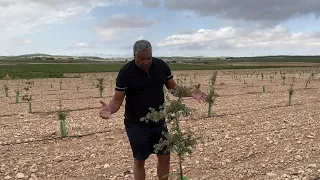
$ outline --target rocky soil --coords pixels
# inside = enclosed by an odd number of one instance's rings
[[[182,128],[192,130],[201,140],[191,155],[187,156],[183,164],[184,173],[193,180],[221,180],[228,179],[246,180],[264,180],[268,179],[279,180],[309,180],[318,178],[320,174],[320,139],[319,135],[320,117],[320,74],[314,75],[307,87],[305,85],[312,72],[319,72],[319,69],[297,69],[235,70],[219,71],[215,87],[217,96],[213,107],[214,117],[207,118],[208,105],[197,101],[191,98],[185,98],[184,102],[195,110],[193,116],[181,121]],[[49,180],[66,179],[70,180],[91,179],[96,180],[103,179],[118,180],[133,179],[133,173],[132,169],[133,161],[130,147],[123,124],[124,103],[118,113],[114,114],[111,119],[104,120],[99,117],[100,100],[107,102],[112,98],[115,81],[116,73],[96,73],[94,74],[82,74],[82,78],[63,78],[60,91],[60,79],[36,79],[28,94],[32,94],[32,113],[28,113],[28,103],[20,99],[20,103],[15,103],[15,89],[20,89],[20,96],[27,94],[24,89],[26,80],[2,80],[0,94],[0,179],[26,179],[30,180],[43,179]],[[202,91],[208,92],[210,77],[213,71],[174,71],[175,80],[188,85],[200,82]],[[60,123],[56,111],[59,107],[60,102],[64,109],[70,110],[67,117],[67,129],[69,137],[60,139]],[[153,154],[146,162],[147,179],[156,179],[156,158]],[[96,77],[105,77],[106,81],[105,90],[101,99],[98,91],[94,85]],[[293,91],[292,106],[288,106],[288,90],[293,81]],[[178,168],[176,154],[172,155],[171,170],[176,172]],[[7,83],[9,90],[9,97],[5,97],[3,83]],[[286,73],[286,77],[284,85],[279,72]],[[261,92],[264,84],[265,92]]]

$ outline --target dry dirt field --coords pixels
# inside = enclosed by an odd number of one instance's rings
[[[214,117],[207,118],[207,104],[198,102],[191,98],[185,98],[184,102],[190,107],[195,109],[193,117],[189,119],[181,121],[182,127],[191,130],[202,138],[192,154],[188,155],[183,165],[185,174],[193,180],[241,180],[250,179],[265,180],[270,179],[279,180],[292,179],[311,180],[320,176],[320,97],[320,74],[315,75],[306,89],[306,82],[312,72],[319,72],[320,69],[302,68],[298,69],[233,70],[219,71],[215,87],[217,95],[213,108]],[[106,179],[133,179],[131,151],[123,123],[124,103],[118,113],[113,115],[111,119],[105,120],[99,118],[100,100],[109,101],[113,95],[116,73],[105,73],[101,74],[82,74],[82,78],[62,78],[62,90],[59,86],[60,79],[36,79],[30,91],[33,95],[32,104],[32,113],[28,113],[28,105],[26,101],[15,104],[15,88],[21,88],[20,96],[24,95],[25,80],[1,80],[0,101],[0,179],[80,180],[85,179],[95,180]],[[203,91],[208,92],[209,81],[212,71],[174,71],[176,82],[179,78],[186,86],[192,83],[199,82]],[[62,107],[70,111],[67,117],[67,130],[70,137],[60,138],[60,123],[56,111],[59,105],[61,99]],[[153,154],[146,162],[147,179],[156,180],[156,158]],[[96,77],[106,77],[106,88],[101,99],[98,89],[92,85]],[[288,90],[293,81],[294,76],[292,105],[288,107]],[[172,172],[177,170],[177,158],[173,153],[171,167]],[[9,97],[5,97],[3,83],[7,83],[9,88]],[[280,72],[286,72],[285,86],[280,76]],[[261,92],[264,83],[266,92]],[[265,74],[262,81],[261,73]]]

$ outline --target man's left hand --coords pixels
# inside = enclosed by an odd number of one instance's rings
[[[200,84],[196,84],[198,85],[195,85],[195,87],[192,91],[192,97],[193,97],[199,101],[206,101],[207,95],[203,92],[200,90]]]

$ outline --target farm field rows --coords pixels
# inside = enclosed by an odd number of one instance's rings
[[[208,105],[197,101],[191,98],[184,98],[184,102],[191,108],[195,110],[192,118],[181,120],[182,128],[190,130],[202,138],[192,154],[188,155],[183,165],[185,174],[193,180],[252,179],[256,180],[275,179],[313,179],[320,176],[320,139],[319,135],[320,103],[320,74],[315,74],[311,79],[310,74],[320,72],[319,68],[279,68],[275,69],[218,70],[215,90],[217,95],[213,108],[213,117],[207,117]],[[113,95],[116,75],[116,71],[106,73],[81,73],[82,78],[71,78],[31,79],[34,83],[28,92],[32,95],[32,113],[28,113],[28,103],[22,100],[16,105],[15,89],[19,88],[21,97],[27,93],[24,89],[26,80],[17,79],[11,80],[1,80],[0,101],[0,179],[16,179],[20,177],[27,179],[112,179],[116,180],[133,179],[132,168],[133,164],[130,146],[126,134],[123,122],[124,102],[120,110],[109,119],[105,120],[99,117],[100,106],[99,101],[109,102]],[[173,71],[175,80],[185,85],[201,83],[201,90],[209,92],[209,80],[213,71],[207,70],[191,70],[189,71]],[[60,103],[64,109],[70,110],[66,120],[69,138],[60,138],[60,122],[56,112]],[[153,154],[146,162],[147,179],[156,179],[156,158]],[[99,90],[95,87],[96,77],[104,77],[106,83],[103,97],[99,97]],[[173,153],[171,166],[171,170],[177,171],[178,165],[177,157]],[[292,106],[288,105],[288,90],[293,81]],[[9,88],[8,97],[5,97],[3,85],[5,82]],[[281,77],[280,72],[285,74],[285,81]],[[306,88],[306,83],[310,77],[310,81]],[[266,92],[262,92],[264,84]]]

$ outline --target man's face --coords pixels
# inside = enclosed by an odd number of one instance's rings
[[[142,50],[138,52],[135,56],[135,62],[138,67],[143,70],[147,72],[148,72],[149,69],[152,62],[152,52],[149,50]]]

